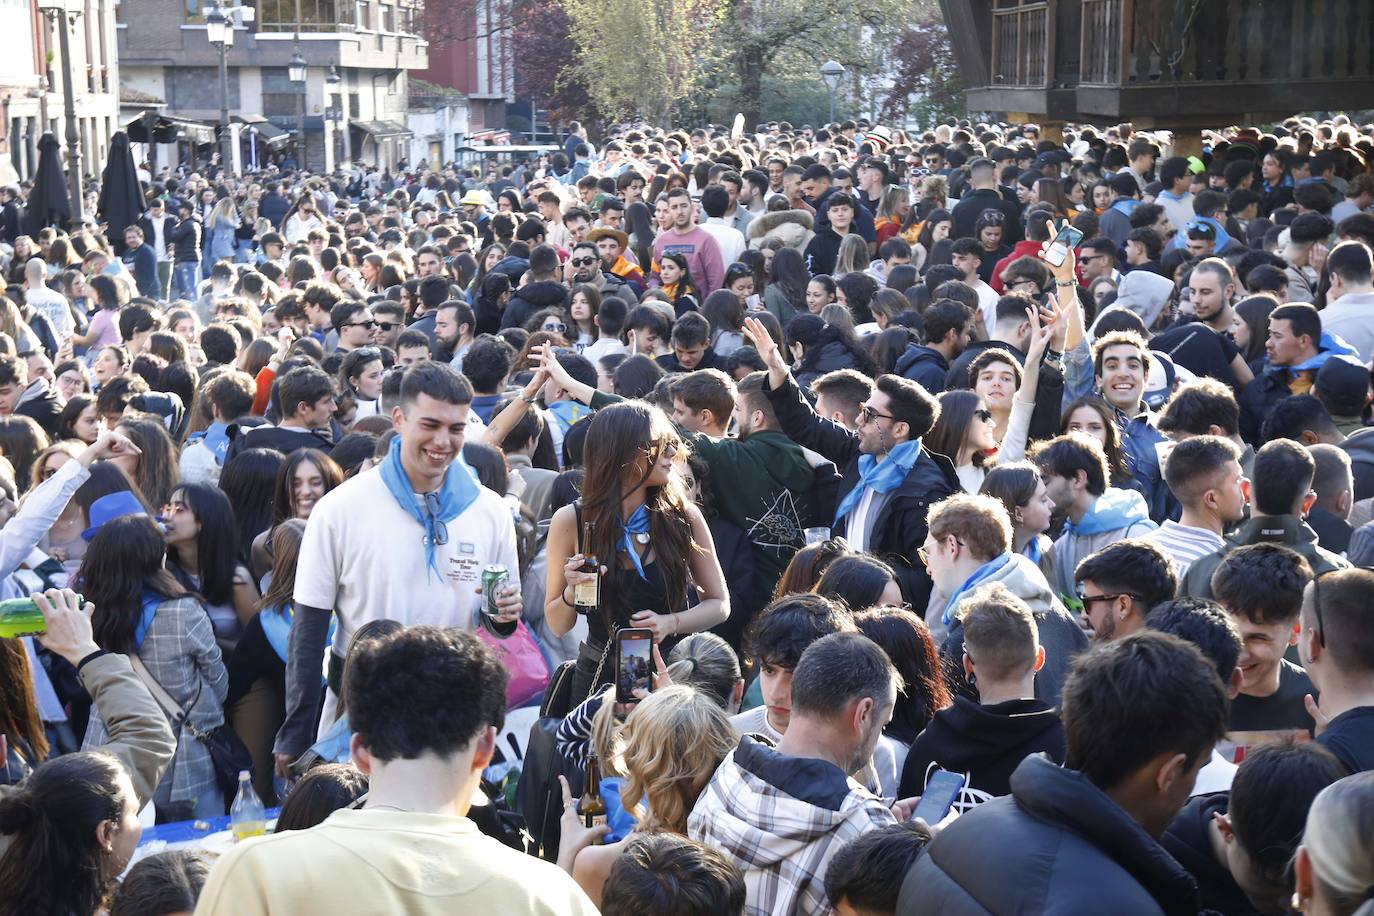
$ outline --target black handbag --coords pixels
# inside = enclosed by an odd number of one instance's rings
[[[251,754],[227,721],[207,731],[201,731],[191,725],[184,710],[165,690],[151,674],[135,652],[127,656],[136,673],[149,689],[155,699],[172,721],[174,735],[183,723],[194,737],[206,746],[215,771],[216,782],[221,791],[226,810],[236,796],[240,773],[244,771],[252,773],[254,769]]]
[[[562,756],[557,751],[555,736],[558,728],[572,707],[572,686],[576,664],[574,659],[559,665],[554,671],[540,708],[540,716],[531,730],[515,797],[515,807],[524,818],[531,845],[528,851],[549,861],[556,861],[558,853],[562,807],[561,788],[557,776],[566,775],[573,793],[580,794],[582,774],[577,772],[565,773]]]

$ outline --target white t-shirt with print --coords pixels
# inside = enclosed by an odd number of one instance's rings
[[[336,610],[338,622],[333,647],[342,657],[356,628],[373,619],[394,619],[408,626],[425,624],[471,629],[482,600],[478,592],[483,567],[497,562],[510,569],[512,583],[519,583],[519,567],[512,514],[501,496],[483,487],[475,501],[457,518],[447,523],[449,542],[434,549],[440,577],[427,567],[423,527],[395,501],[382,479],[380,468],[371,468],[326,494],[311,512],[300,551],[294,595],[296,604]]]

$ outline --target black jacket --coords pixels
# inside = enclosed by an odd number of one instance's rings
[[[63,403],[56,393],[48,384],[45,379],[39,378],[28,386],[33,389],[33,394],[27,388],[20,398],[24,398],[15,409],[16,414],[31,417],[55,442],[59,437],[59,424]]]
[[[1161,845],[1197,880],[1203,909],[1230,916],[1250,916],[1257,913],[1255,907],[1237,884],[1226,865],[1218,861],[1211,845],[1209,831],[1215,812],[1226,813],[1229,805],[1229,792],[1219,792],[1196,796],[1190,799],[1161,839]]]
[[[194,215],[165,228],[166,237],[173,249],[173,263],[199,262],[201,255],[201,225],[199,220]]]
[[[898,358],[893,370],[894,374],[900,375],[919,384],[934,396],[945,390],[946,378],[950,368],[944,356],[939,352],[927,346],[909,344],[907,348]]]
[[[985,209],[1000,210],[1005,216],[1003,227],[1003,242],[1008,245],[1013,245],[1022,240],[1021,207],[1006,200],[995,189],[970,190],[952,209],[953,228],[951,238],[975,238],[975,226],[978,218]]]
[[[961,490],[955,469],[949,461],[922,448],[919,457],[901,485],[890,494],[874,522],[869,552],[892,564],[905,601],[917,608],[928,605],[932,582],[918,553],[927,536],[926,517],[930,506]],[[840,499],[859,484],[859,440],[857,434],[838,424],[818,416],[790,376],[782,389],[764,388],[783,432],[792,440],[832,461],[841,472]]]
[[[707,346],[700,361],[691,369],[684,368],[678,360],[675,353],[667,353],[655,358],[658,365],[667,373],[682,373],[706,369],[717,369],[724,370],[723,358],[718,355],[711,347]]]
[[[252,448],[267,448],[277,450],[287,455],[299,448],[305,447],[319,449],[327,454],[332,450],[334,443],[322,433],[315,431],[308,432],[269,425],[251,427],[235,429],[226,453],[225,462],[244,450]]]
[[[963,774],[966,780],[961,796],[963,811],[1009,792],[1011,774],[1024,759],[1036,753],[1046,753],[1055,763],[1062,763],[1066,751],[1064,730],[1057,711],[1046,702],[1036,699],[1015,700],[988,706],[965,697],[956,697],[952,705],[937,712],[927,727],[912,743],[902,771],[898,798],[906,798],[922,794],[932,766]]]
[[[834,272],[842,238],[827,225],[824,229],[817,229],[816,233],[807,245],[803,253],[804,259],[808,272],[813,276],[828,275]]]
[[[1036,390],[1036,403],[1029,429],[1028,442],[1050,438],[1058,434],[1060,424],[1064,383],[1064,377],[1061,370],[1042,363]],[[988,349],[998,348],[1008,351],[1024,367],[1026,354],[1013,344],[997,340],[972,341],[953,362],[945,379],[945,390],[968,389],[972,387],[968,374],[968,364],[979,354]]]
[[[525,322],[542,309],[554,307],[562,308],[567,305],[569,292],[568,287],[559,282],[551,280],[532,281],[516,291],[509,301],[501,319],[501,328],[523,327]]]
[[[1011,795],[989,801],[949,824],[912,865],[903,884],[896,910],[897,916],[979,916],[1035,913],[1059,916],[1158,916],[1197,916],[1199,893],[1194,879],[1122,809],[1079,771],[1062,768],[1039,754],[1023,761],[1011,776]]]
[[[798,386],[809,391],[812,382],[826,373],[843,369],[854,369],[862,371],[864,366],[861,355],[855,352],[840,338],[840,334],[835,328],[827,326],[821,332],[815,343],[807,351],[795,371],[795,376]]]

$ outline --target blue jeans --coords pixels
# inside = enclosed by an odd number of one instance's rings
[[[177,262],[173,268],[172,299],[178,299],[195,300],[199,279],[200,261]]]

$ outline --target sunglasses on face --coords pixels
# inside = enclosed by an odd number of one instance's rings
[[[377,323],[375,320],[369,319],[361,322],[350,322],[345,326],[352,327],[363,327],[369,329],[376,327]]]
[[[993,415],[988,409],[978,409],[974,411],[974,416],[982,422],[989,422],[993,419]]]
[[[879,412],[867,404],[860,405],[859,416],[861,422],[865,423],[870,422],[878,418],[895,419],[892,415]]]
[[[590,257],[585,258],[574,258],[569,261],[574,266],[587,266],[596,263],[597,259]]]
[[[541,330],[549,332],[562,333],[566,331],[566,325],[562,323],[546,323],[541,326]]]
[[[389,333],[400,325],[392,322],[380,321],[375,323],[378,328],[384,332]]]

